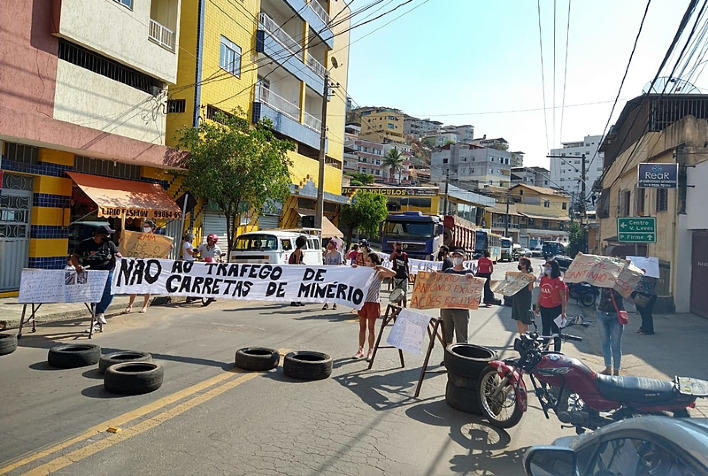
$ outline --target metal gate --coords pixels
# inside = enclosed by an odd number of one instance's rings
[[[182,234],[182,230],[181,228],[182,224],[181,220],[171,220],[166,223],[165,230],[165,235],[173,238],[173,247],[170,251],[168,258],[170,259],[177,260],[181,259]]]
[[[219,240],[218,242],[223,252],[225,253],[227,248],[227,233],[226,218],[224,214],[213,211],[204,211],[202,218],[202,243],[206,243],[206,235],[213,233],[217,235]]]
[[[692,248],[691,263],[692,261],[691,284],[690,311],[703,317],[708,317],[708,293],[706,293],[706,283],[708,283],[708,232],[704,231],[694,231],[692,238]]]
[[[11,174],[4,172],[2,180],[2,190],[0,190],[0,291],[15,290],[19,289],[22,268],[27,267],[30,233],[30,220],[33,192],[33,177]]]

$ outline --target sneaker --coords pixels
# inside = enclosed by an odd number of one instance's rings
[[[364,357],[364,352],[363,348],[359,348],[359,349],[356,354],[351,358],[355,359],[360,359]]]
[[[332,309],[335,310],[337,309],[337,305],[335,304],[333,304]]]
[[[104,313],[100,313],[96,315],[97,322],[104,325],[107,324]]]
[[[328,304],[324,304],[324,307],[323,305],[322,310],[327,310],[328,308]]]
[[[373,350],[369,350],[367,354],[366,361],[369,362],[372,360],[373,354]]]

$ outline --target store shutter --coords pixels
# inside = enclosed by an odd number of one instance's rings
[[[259,229],[272,229],[279,228],[279,223],[280,217],[276,215],[261,215],[259,218]]]
[[[226,218],[224,214],[212,211],[205,211],[203,215],[202,230],[202,243],[206,243],[206,237],[208,234],[215,233],[219,238],[220,247],[223,242],[222,247],[225,253],[227,241],[227,233]]]

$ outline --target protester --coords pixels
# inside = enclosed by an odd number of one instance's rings
[[[74,252],[71,256],[70,261],[78,273],[82,273],[85,267],[95,270],[109,270],[108,276],[101,300],[96,305],[95,309],[97,322],[101,324],[107,324],[105,317],[105,312],[114,298],[111,292],[112,278],[115,265],[115,259],[122,257],[115,244],[111,240],[111,234],[115,233],[115,230],[111,229],[109,225],[101,225],[94,230],[94,236],[81,241]]]
[[[350,265],[355,264],[356,258],[359,252],[359,245],[354,243],[351,247],[347,257],[348,260]]]
[[[389,260],[391,261],[395,275],[393,279],[394,283],[394,290],[399,289],[403,292],[402,307],[407,307],[407,295],[410,271],[408,256],[403,250],[402,243],[397,241],[395,244],[394,251],[390,256]]]
[[[469,309],[462,309],[442,308],[440,312],[444,327],[445,346],[451,344],[453,339],[453,333],[457,343],[468,343]],[[446,273],[465,275],[470,279],[474,276],[472,271],[463,267],[465,252],[460,249],[455,249],[452,254],[453,267],[442,271]]]
[[[189,232],[183,237],[182,250],[182,259],[186,261],[194,261],[197,254],[197,252],[191,242],[194,240],[194,233]],[[186,299],[186,303],[190,303],[196,300],[197,298],[188,296]]]
[[[338,249],[339,240],[333,237],[329,239],[326,249],[324,264],[330,266],[339,266],[343,264],[343,260],[342,253]],[[328,303],[326,300],[322,309],[327,311],[328,307]],[[338,309],[336,303],[333,303],[332,308],[334,310]]]
[[[601,342],[601,347],[604,359],[605,369],[599,373],[607,375],[619,375],[621,367],[622,346],[622,338],[624,327],[618,320],[618,312],[624,310],[623,299],[620,293],[610,288],[602,288],[597,309],[597,316],[598,326]]]
[[[305,236],[298,236],[295,242],[296,248],[291,254],[288,260],[288,264],[303,264],[304,256],[303,248],[304,248],[307,242]],[[291,302],[291,306],[304,306],[304,303],[300,302]]]
[[[533,281],[513,295],[512,302],[512,319],[516,320],[517,328],[520,335],[528,332],[531,322],[531,318],[533,314],[531,309],[532,301],[532,294],[534,287]],[[518,270],[523,273],[533,275],[532,265],[530,259],[525,257],[520,257],[518,263]]]
[[[636,333],[643,335],[654,335],[653,313],[653,309],[657,299],[657,294],[655,290],[657,282],[656,278],[650,277],[645,274],[640,280],[636,286],[631,296],[635,303],[635,307],[641,316],[642,320],[642,324]]]
[[[392,270],[381,266],[381,259],[376,253],[369,253],[365,259],[365,266],[376,268],[377,278],[373,280],[369,288],[363,307],[358,311],[359,323],[358,350],[352,359],[361,359],[364,355],[364,345],[367,340],[367,328],[368,330],[368,351],[366,355],[366,360],[370,361],[373,354],[375,335],[375,324],[381,313],[380,308],[380,295],[381,281],[387,277],[392,277],[396,274]]]
[[[439,249],[437,257],[438,261],[442,261],[442,270],[444,271],[449,268],[452,268],[454,265],[451,258],[449,256],[449,247],[443,244]]]
[[[358,266],[365,266],[366,258],[368,255],[372,253],[372,249],[369,246],[366,240],[362,240],[360,244],[358,252],[353,265],[355,264]]]
[[[537,301],[536,314],[541,316],[542,324],[542,335],[547,336],[554,334],[559,334],[560,330],[554,320],[560,315],[564,320],[566,317],[567,293],[565,284],[562,280],[559,266],[556,260],[552,259],[546,262],[544,266],[544,274],[541,279]],[[554,352],[560,352],[561,348],[561,339],[559,335],[554,338]],[[547,344],[548,339],[544,339],[544,344]]]
[[[156,227],[155,223],[151,220],[146,220],[142,225],[141,231],[144,233],[155,233]],[[140,313],[146,313],[148,307],[151,294],[148,293],[144,295],[144,301]],[[131,294],[130,296],[128,305],[124,311],[124,313],[129,313],[132,311],[132,307],[136,298],[137,294]]]
[[[211,262],[215,262],[220,261],[222,254],[221,248],[217,245],[218,239],[218,235],[211,233],[206,237],[206,243],[199,246],[197,252],[201,259],[205,261]]]
[[[483,302],[486,307],[496,303],[494,294],[491,290],[491,278],[494,268],[493,262],[490,258],[490,252],[485,250],[482,257],[478,260],[476,277],[488,278],[484,286],[484,293]]]

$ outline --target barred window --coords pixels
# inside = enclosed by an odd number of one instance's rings
[[[668,189],[662,188],[656,189],[656,211],[659,212],[668,210]]]
[[[184,113],[186,109],[186,99],[172,99],[167,101],[167,113]]]

